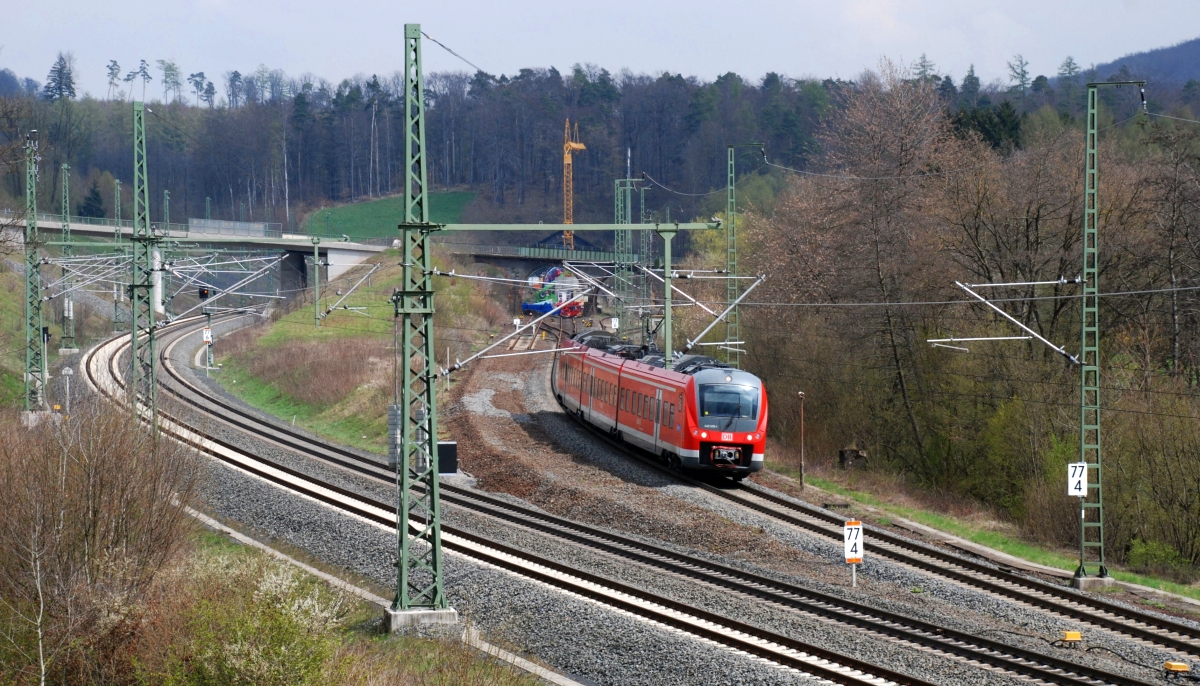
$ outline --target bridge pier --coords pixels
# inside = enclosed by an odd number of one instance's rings
[[[285,257],[279,264],[280,274],[279,282],[281,292],[290,300],[309,286],[308,265],[306,258],[309,253],[306,251],[288,250]]]

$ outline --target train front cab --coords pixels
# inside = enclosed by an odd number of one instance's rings
[[[723,472],[737,479],[763,469],[768,408],[766,392],[760,380],[752,374],[733,369],[704,369],[692,375],[692,382],[688,390],[691,398],[680,456],[683,468],[700,471]]]

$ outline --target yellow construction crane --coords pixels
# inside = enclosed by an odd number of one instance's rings
[[[573,224],[573,167],[572,156],[573,152],[585,150],[586,146],[579,141],[578,123],[576,123],[573,135],[569,118],[565,122],[563,152],[563,161],[564,225]],[[563,246],[568,250],[574,250],[574,231],[563,230]]]

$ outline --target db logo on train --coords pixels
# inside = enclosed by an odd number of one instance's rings
[[[721,441],[733,441],[734,437],[733,433],[721,433]]]

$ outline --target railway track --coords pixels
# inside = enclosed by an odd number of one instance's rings
[[[444,501],[530,530],[728,592],[745,596],[778,608],[853,627],[872,635],[1046,683],[1079,684],[1137,684],[1146,683],[1049,655],[958,632],[915,619],[813,591],[645,543],[523,507],[473,491],[442,484],[442,496]],[[178,399],[217,420],[300,453],[392,485],[395,472],[367,457],[341,447],[317,442],[300,433],[259,419],[252,413],[210,395],[180,374],[169,360],[171,350],[184,336],[179,336],[163,346],[163,367],[171,381],[163,387]],[[650,603],[671,607],[663,598],[648,599],[644,591],[625,588],[622,592]],[[581,572],[541,559],[534,563],[571,576]],[[394,509],[388,504],[372,503],[377,510],[390,512],[394,528]],[[530,563],[529,555],[507,548],[502,551]],[[758,629],[741,624],[738,630],[752,636]],[[447,533],[472,541],[471,535],[451,529]],[[775,643],[775,635],[767,631],[764,639]],[[475,543],[492,546],[497,544],[475,539]],[[610,584],[607,580],[588,579],[593,583]],[[511,347],[527,348],[524,340]],[[846,656],[837,655],[835,659],[846,663]]]
[[[874,553],[924,572],[945,578],[1078,621],[1121,634],[1148,644],[1178,652],[1193,658],[1200,656],[1200,630],[1186,624],[1131,608],[946,552],[930,545],[874,527],[864,527],[864,535],[871,538]],[[837,515],[811,505],[786,498],[749,484],[739,483],[722,488],[671,469],[642,451],[616,440],[575,417],[577,422],[612,447],[657,470],[722,499],[789,525],[841,542],[843,519]]]
[[[754,656],[825,681],[842,684],[909,684],[927,686],[930,682],[866,662],[580,570],[514,547],[502,545],[453,527],[443,526],[442,542],[445,549],[485,564],[680,632]],[[173,415],[159,411],[159,428],[165,433],[242,472],[385,529],[396,530],[395,506],[335,485],[274,462],[252,455],[226,442],[200,433]],[[120,405],[126,403],[119,360],[129,346],[128,335],[109,340],[84,356],[81,370],[94,390]],[[164,359],[181,338],[178,333],[198,320],[184,320],[162,330]],[[214,398],[207,414],[221,421],[220,413],[232,409]],[[169,362],[162,367],[174,381],[180,381]],[[297,434],[291,438],[303,443],[310,440]],[[260,423],[260,428],[287,432]]]

